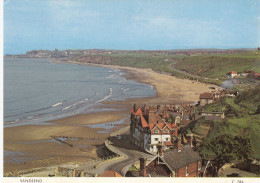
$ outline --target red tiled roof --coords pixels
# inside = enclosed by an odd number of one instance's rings
[[[176,128],[177,127],[176,124],[173,123],[172,126],[172,128]]]
[[[141,119],[142,126],[143,128],[148,127],[148,123],[147,122],[143,116],[144,115],[140,115]]]
[[[160,128],[158,129],[163,129],[163,128],[165,124],[163,123],[158,123],[160,124],[155,124]]]
[[[170,141],[166,141],[168,142],[165,142],[165,146],[172,146],[174,144]]]
[[[118,173],[114,171],[108,170],[104,172],[98,177],[123,177]]]
[[[135,113],[132,109],[132,111],[131,114],[136,115],[141,115],[142,113],[142,111],[139,107]]]
[[[152,130],[154,128],[155,124],[149,124],[149,129]]]
[[[233,74],[237,74],[237,71],[231,71],[226,74],[230,75]]]
[[[160,123],[162,123],[162,118],[157,114],[151,114],[153,115],[149,115],[149,123],[157,124],[157,122]]]
[[[171,131],[172,129],[172,128],[170,124],[168,123],[167,123],[164,128],[167,126]]]

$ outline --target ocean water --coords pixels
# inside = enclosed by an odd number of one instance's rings
[[[117,69],[92,66],[87,66],[72,64],[53,63],[49,59],[37,58],[4,58],[4,127],[31,124],[37,124],[41,122],[81,113],[88,113],[94,111],[93,106],[101,105],[101,102],[112,100],[122,100],[128,98],[133,98],[154,96],[156,92],[152,86],[131,80],[126,80],[123,76],[125,73]]]

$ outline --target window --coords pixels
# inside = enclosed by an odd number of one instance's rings
[[[168,134],[169,132],[169,130],[163,130],[163,133]]]
[[[189,175],[188,172],[188,166],[186,166],[186,176]]]
[[[154,134],[158,134],[159,132],[159,130],[154,130]]]
[[[155,141],[158,141],[158,138],[154,138]]]
[[[199,162],[198,160],[198,170],[201,170],[201,165],[202,165],[200,160]]]
[[[164,139],[167,141],[169,141],[169,138]]]

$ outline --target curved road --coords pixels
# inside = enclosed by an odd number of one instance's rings
[[[97,169],[94,170],[90,173],[94,173],[99,175],[103,173],[103,172],[107,170],[111,170],[115,171],[119,173],[123,176],[125,175],[131,165],[140,160],[138,159],[142,157],[149,159],[153,158],[155,156],[146,153],[137,149],[134,145],[130,144],[129,138],[119,140],[115,138],[114,138],[110,140],[113,142],[112,146],[118,151],[120,151],[124,158],[112,161],[104,162],[103,164],[99,165]]]

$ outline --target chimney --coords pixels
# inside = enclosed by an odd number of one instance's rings
[[[193,135],[192,134],[188,134],[187,137],[187,142],[190,147],[193,147]]]
[[[134,112],[136,112],[138,108],[137,104],[134,104],[133,108]]]
[[[154,107],[152,106],[149,107],[148,116],[148,120],[150,120],[151,116],[153,116],[155,113]]]
[[[142,177],[146,177],[146,172],[147,174],[146,169],[146,160],[148,159],[144,158],[139,158],[140,162],[140,170],[139,175]]]
[[[164,157],[163,150],[163,145],[162,144],[158,144],[157,147],[158,148],[158,152],[159,156]]]
[[[181,139],[179,137],[177,144],[178,153],[179,152],[181,152]]]
[[[145,113],[147,108],[147,107],[146,103],[143,108],[144,110]]]
[[[157,111],[160,111],[160,105],[157,105]]]

